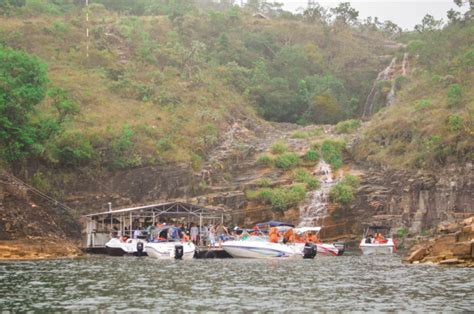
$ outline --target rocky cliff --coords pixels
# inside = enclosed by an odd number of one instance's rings
[[[81,253],[70,239],[77,238],[79,234],[79,227],[74,217],[60,208],[55,204],[49,202],[32,192],[29,188],[6,173],[0,172],[0,259],[15,259],[48,258],[68,256],[76,256]]]

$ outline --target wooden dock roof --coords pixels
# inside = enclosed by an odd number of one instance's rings
[[[154,213],[159,215],[168,214],[191,214],[196,216],[203,215],[216,214],[220,214],[219,209],[213,208],[204,207],[197,205],[181,202],[168,202],[141,206],[107,211],[85,215],[83,217],[93,218],[105,215],[116,215],[128,213]]]

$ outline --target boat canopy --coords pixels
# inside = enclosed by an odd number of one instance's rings
[[[387,226],[375,225],[368,225],[365,232],[364,236],[365,238],[368,234],[375,233],[380,233],[386,236],[390,234],[390,230],[391,228]]]
[[[294,225],[292,224],[287,223],[278,221],[267,221],[269,222],[265,222],[256,224],[256,226],[260,228],[261,227],[275,227],[286,226],[294,228]]]
[[[320,232],[321,228],[322,227],[302,227],[300,228],[295,228],[294,231],[299,234],[302,234],[308,232],[316,232],[316,233]]]

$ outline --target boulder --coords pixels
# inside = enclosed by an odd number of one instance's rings
[[[454,265],[462,263],[463,262],[456,258],[449,258],[451,259],[447,259],[439,262],[440,265]]]
[[[415,261],[419,261],[423,259],[428,253],[428,251],[426,247],[422,247],[413,251],[405,260],[411,263],[412,263]]]
[[[464,241],[466,242],[461,242],[455,243],[452,247],[451,251],[454,256],[461,258],[470,258],[471,256],[471,241]]]

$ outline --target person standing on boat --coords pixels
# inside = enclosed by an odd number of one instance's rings
[[[212,223],[209,227],[209,247],[215,247],[215,235],[216,231],[214,226]]]
[[[220,223],[217,227],[216,231],[219,243],[219,247],[221,246],[223,241],[227,238],[228,234],[228,231],[226,227],[221,224]]]
[[[198,244],[198,238],[199,230],[197,226],[193,223],[192,225],[191,223],[190,234],[192,242],[196,245]]]

